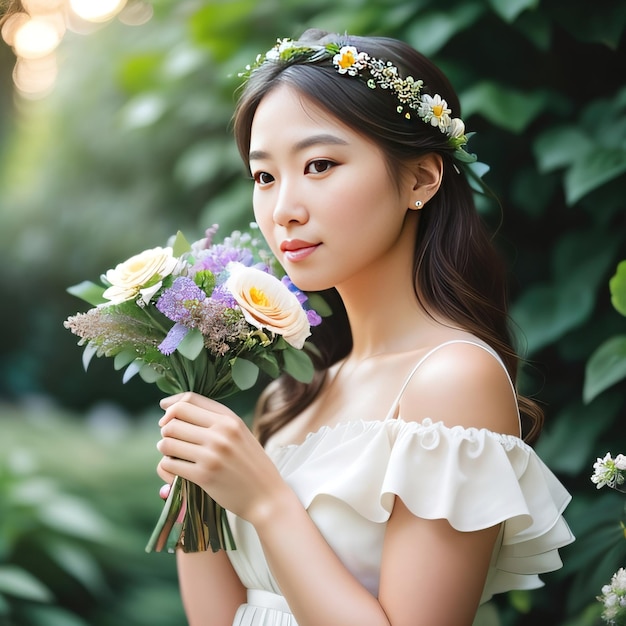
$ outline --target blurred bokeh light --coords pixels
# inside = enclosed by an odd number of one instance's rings
[[[39,98],[45,96],[53,88],[57,74],[56,50],[68,31],[80,34],[87,33],[116,18],[128,25],[139,25],[145,23],[152,17],[153,9],[150,4],[141,0],[21,0],[23,10],[12,14],[3,25],[1,33],[3,39],[13,49],[16,59],[13,75],[15,87],[22,96],[29,98]]]

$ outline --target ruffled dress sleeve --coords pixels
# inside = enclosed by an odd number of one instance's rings
[[[362,421],[345,423],[313,433],[303,444],[282,449],[276,459],[279,469],[323,531],[332,539],[339,527],[346,527],[355,552],[364,546],[374,546],[382,537],[364,538],[361,544],[353,537],[373,532],[389,519],[395,497],[399,497],[413,514],[424,519],[446,519],[458,531],[474,531],[502,524],[499,540],[495,548],[481,602],[485,602],[494,594],[516,589],[531,589],[542,585],[539,574],[555,570],[563,565],[557,550],[575,540],[562,514],[572,497],[530,446],[517,437],[499,434],[483,429],[452,427],[426,419],[419,423],[393,419],[375,422]],[[356,562],[356,555],[342,554],[345,537],[337,540],[334,548],[345,562]],[[332,511],[343,508],[342,517],[333,517]],[[359,568],[366,569],[370,564],[360,562]]]

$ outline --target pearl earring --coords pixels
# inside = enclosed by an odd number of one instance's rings
[[[416,202],[415,200],[415,207],[419,209],[420,208],[423,206],[423,202],[421,200],[417,200]]]

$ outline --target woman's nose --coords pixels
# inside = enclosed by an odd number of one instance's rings
[[[273,217],[274,223],[281,226],[285,226],[291,223],[298,223],[302,224],[308,221],[309,215],[304,200],[299,193],[295,185],[283,183],[277,196],[275,205],[273,211]]]

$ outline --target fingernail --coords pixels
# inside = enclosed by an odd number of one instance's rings
[[[161,499],[165,500],[168,498],[171,487],[171,485],[169,484],[165,484],[160,488],[159,493],[159,497],[160,495]]]

